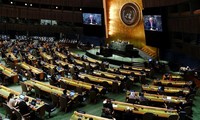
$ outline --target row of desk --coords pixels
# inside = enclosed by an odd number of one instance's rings
[[[101,83],[106,82],[110,85],[111,85],[115,82],[119,83],[118,84],[119,87],[121,85],[121,81],[110,79],[102,77],[98,77],[93,75],[82,73],[78,75],[81,79],[83,79],[87,78],[91,81],[98,83]]]
[[[118,101],[112,101],[113,109],[116,111],[125,111],[129,110],[133,113],[136,114],[140,114],[142,115],[148,112],[150,112],[154,114],[158,117],[167,118],[171,115],[178,115],[178,111],[176,110],[169,109],[165,108],[155,107],[142,105],[134,104],[127,103]]]
[[[30,81],[26,81],[23,83],[29,87],[34,88],[32,87],[37,86],[40,90],[50,94],[53,93],[57,95],[58,96],[62,96],[63,92],[64,89],[62,88],[57,87],[47,84],[44,83],[36,80],[28,80]],[[77,93],[76,93],[72,96],[70,96],[70,92],[72,91],[67,90],[67,96],[68,94],[70,99],[69,103],[70,103],[78,98],[79,94]]]
[[[10,56],[15,66],[18,62],[18,58],[11,52],[8,52],[6,55],[7,58]]]
[[[165,103],[169,102],[177,104],[181,104],[179,103],[185,104],[187,102],[185,97],[170,96],[163,95],[153,94],[148,93],[144,93],[144,97],[149,101],[161,103]],[[126,100],[131,99],[138,99],[139,95],[139,92],[134,92],[135,98],[132,98],[131,94],[130,96],[131,92],[132,91],[127,91],[126,94]]]
[[[66,78],[67,77],[62,77],[58,80],[61,81],[62,81],[68,85],[74,86],[75,87],[79,87],[84,89],[88,91],[90,90],[92,85],[94,85],[99,91],[99,93],[100,91],[101,93],[104,88],[105,87],[101,86],[89,83],[85,82],[72,79]]]
[[[119,78],[119,80],[123,80],[127,77],[126,76],[118,74],[107,72],[98,70],[94,70],[93,73],[93,74],[98,76],[102,76],[102,75],[108,78],[115,79]],[[129,77],[130,79],[130,80],[134,81],[134,78],[133,77]]]
[[[74,112],[72,116],[71,116],[70,120],[80,120],[78,119],[83,120],[90,120],[90,118],[93,120],[113,120],[111,119],[106,118],[93,115],[79,112],[75,111]]]
[[[45,105],[44,107],[45,103],[44,101],[38,101],[36,99],[29,96],[27,96],[29,101],[27,102],[28,106],[33,99],[37,101],[37,103],[36,105],[32,107],[32,111],[33,110],[39,113],[40,116],[44,116],[45,114]],[[0,85],[0,96],[7,100],[10,93],[14,94],[16,96],[14,97],[18,99],[21,93],[20,93],[9,88],[2,85]]]
[[[164,91],[166,94],[171,93],[172,94],[176,93],[183,92],[184,95],[188,95],[190,93],[190,89],[188,88],[183,88],[169,87],[164,87]],[[148,92],[158,92],[158,90],[160,86],[150,85],[142,85],[142,90]]]
[[[192,85],[192,81],[178,81],[164,80],[153,80],[153,84],[156,84],[154,85],[159,84],[160,84],[165,86],[171,84],[171,86],[179,87],[186,86],[191,86]]]
[[[2,73],[7,76],[7,77],[12,78],[13,82],[16,83],[19,81],[18,78],[18,74],[14,71],[12,69],[8,68],[2,64],[0,64],[0,70],[2,70]]]
[[[122,65],[123,70],[124,69],[127,69],[137,71],[141,71],[150,72],[151,70],[151,69],[143,67],[138,67],[125,65]]]
[[[129,75],[133,74],[137,76],[146,76],[146,75],[145,71],[143,74],[141,71],[137,71],[124,69],[108,68],[108,70],[107,71],[115,73],[119,73],[118,72],[121,74],[125,75]]]
[[[28,70],[34,73],[35,74],[39,75],[39,79],[42,80],[44,79],[44,74],[43,70],[39,69],[24,62],[22,62],[18,64],[23,68],[23,69]]]

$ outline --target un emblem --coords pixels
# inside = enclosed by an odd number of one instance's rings
[[[133,26],[137,25],[141,18],[140,11],[140,10],[139,6],[135,3],[127,3],[123,5],[120,11],[120,17],[123,23],[128,26]]]

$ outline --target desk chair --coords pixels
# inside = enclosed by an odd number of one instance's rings
[[[54,93],[50,93],[51,98],[52,102],[53,105],[57,107],[59,106],[59,97]]]
[[[185,111],[186,115],[185,116],[185,120],[192,120],[192,106],[187,106],[182,109]]]
[[[26,84],[25,84],[22,82],[20,82],[20,83],[22,90],[22,95],[25,91],[26,94],[30,94],[31,90],[27,88]]]
[[[167,120],[179,120],[180,116],[179,118],[179,115],[170,115]]]
[[[96,91],[90,91],[89,96],[89,103],[97,103],[97,95]]]
[[[118,83],[117,81],[114,81],[112,85],[112,92],[114,93],[118,93],[119,92],[119,88]]]
[[[37,97],[37,95],[40,99],[41,95],[41,91],[39,87],[34,85],[33,87],[35,91],[35,97]]]
[[[105,89],[106,88],[107,91],[110,91],[110,86],[108,82],[104,81],[101,83],[101,87],[102,85]]]
[[[130,90],[133,89],[133,81],[132,81],[129,79],[128,79],[125,84],[127,84],[125,86],[126,90]]]
[[[85,77],[84,80],[84,82],[89,83],[90,83],[90,79],[87,77]]]
[[[28,113],[24,115],[21,114],[18,110],[14,109],[13,108],[14,113],[16,116],[17,117],[16,120],[31,120],[31,116],[30,113]]]
[[[167,85],[168,87],[172,87],[173,86],[172,83],[168,83]]]
[[[56,106],[49,104],[46,103],[44,106],[45,106],[45,111],[48,112],[48,118],[51,118],[51,113],[55,111],[56,110]]]
[[[147,112],[147,113],[144,114],[142,120],[154,120],[156,118],[155,114]]]
[[[66,97],[61,96],[59,97],[60,109],[63,110],[65,111],[63,112],[67,112],[67,111],[69,107],[69,105],[68,101]]]
[[[15,118],[14,117],[14,113],[13,115],[12,110],[6,103],[3,103],[3,108],[4,108],[6,112],[5,117],[11,119]]]
[[[61,79],[60,83],[60,87],[64,89],[67,89],[67,84],[63,81]]]

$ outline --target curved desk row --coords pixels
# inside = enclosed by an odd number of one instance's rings
[[[178,86],[176,87],[180,86],[178,87],[185,86],[191,86],[192,85],[192,81],[178,81],[164,80],[155,80],[154,79],[153,84],[160,84],[165,86],[170,84],[172,86]]]
[[[114,84],[113,83],[113,82],[117,82],[119,87],[121,85],[121,81],[119,81],[111,79],[101,77],[93,76],[95,75],[86,74],[82,73],[82,74],[77,75],[82,79],[88,78],[89,80],[94,82],[101,83],[106,82],[110,85]]]
[[[92,120],[113,120],[111,119],[105,118],[93,115],[84,113],[79,113],[81,112],[74,111],[73,115],[71,116],[70,120],[80,120],[78,119],[83,120],[90,120],[88,119],[92,118]]]
[[[169,87],[164,87],[164,92],[167,93],[176,93],[183,92],[184,95],[186,95],[190,93],[190,89],[188,88],[183,88]],[[153,92],[158,92],[159,88],[159,86],[151,85],[142,85],[142,90],[145,91],[150,92],[148,91]]]
[[[149,101],[161,103],[165,103],[172,102],[170,103],[181,104],[179,103],[185,104],[187,102],[185,98],[185,97],[170,96],[162,95],[154,94],[144,93],[144,97]],[[131,91],[127,91],[126,94],[126,99],[137,99],[139,98],[139,92],[133,92],[135,93],[135,97],[133,98],[132,97],[130,94],[131,94]]]
[[[148,112],[152,113],[159,117],[167,118],[171,115],[178,115],[178,114],[177,110],[167,109],[168,108],[163,108],[148,106],[140,105],[136,104],[132,104],[123,102],[116,101],[112,101],[113,107],[114,110],[119,111],[125,111],[129,110],[133,112],[132,113],[138,114],[142,114],[142,115]]]
[[[101,91],[105,88],[102,86],[100,86],[93,84],[85,82],[72,79],[66,78],[67,77],[62,77],[58,80],[62,81],[68,85],[69,85],[82,88],[86,90],[90,90],[92,85],[93,85],[100,91],[98,92],[103,92]]]
[[[36,80],[28,80],[30,81],[25,81],[24,84],[25,84],[29,87],[34,88],[32,87],[36,86],[41,90],[45,92],[50,94],[53,93],[57,95],[58,96],[62,96],[63,92],[64,89],[62,88],[57,87],[47,84],[46,84],[42,82],[40,82]],[[67,94],[71,100],[70,99],[69,103],[77,99],[79,95],[78,93],[73,94],[75,95],[70,95],[70,92],[72,91],[67,90]]]

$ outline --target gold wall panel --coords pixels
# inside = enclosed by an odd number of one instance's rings
[[[105,16],[106,28],[107,29],[106,32],[107,36],[106,43],[109,43],[114,40],[114,41],[119,39],[120,40],[127,41],[132,44],[136,47],[138,48],[142,48],[146,44],[145,37],[142,12],[143,9],[142,0],[105,0],[104,8],[106,17]],[[137,10],[139,11],[131,11],[131,9]],[[124,23],[122,18],[125,18],[125,21]],[[132,5],[134,6],[129,6],[129,4]],[[133,20],[133,24],[131,23],[132,21]],[[127,22],[128,23],[126,24],[125,22]],[[129,20],[127,21],[126,20],[126,19]],[[130,12],[131,14],[128,13]],[[132,18],[133,18],[135,19],[131,19]],[[130,21],[130,25],[129,23]]]

